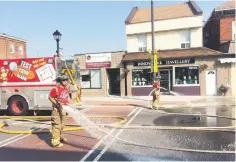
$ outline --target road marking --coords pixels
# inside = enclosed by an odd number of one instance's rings
[[[129,117],[130,116],[138,109],[136,108],[134,108],[127,116]]]
[[[80,161],[81,162],[82,162],[88,158],[102,143],[106,140],[110,133],[110,136],[116,129],[117,128],[113,128],[113,129],[109,131],[109,133],[105,136],[91,149]],[[136,108],[132,110],[127,116],[131,116],[138,108]]]
[[[19,134],[17,135],[16,135],[12,137],[6,139],[0,142],[0,144],[1,144],[15,138],[19,136],[22,136],[24,134]],[[10,125],[12,125],[22,123],[24,122],[15,122]]]
[[[4,140],[5,141],[1,141],[0,144],[1,144],[3,145],[0,145],[0,148],[12,143],[13,143],[28,136],[29,136],[33,134],[25,134],[27,135],[21,134],[17,134],[19,135],[14,136]],[[82,112],[86,112],[90,110],[96,108],[94,107],[90,106],[92,107],[90,107],[86,109],[82,110]],[[46,125],[42,125],[40,129],[38,130],[41,130],[50,126],[52,125],[50,125],[48,126],[47,124],[45,128],[44,126]],[[10,125],[12,125],[21,123],[25,123],[23,122],[15,122]],[[14,139],[16,140],[11,141],[7,143],[4,142],[6,142],[10,140],[11,140]],[[35,130],[37,129],[32,129]],[[1,143],[6,143],[4,144]],[[15,139],[16,137],[17,139]],[[20,138],[17,138],[18,137]]]
[[[1,144],[15,138],[19,136],[22,136],[24,134],[18,134],[20,135],[16,135],[12,137],[6,139],[0,142],[0,144]]]
[[[15,142],[19,140],[29,136],[33,134],[27,134],[23,136],[14,140],[9,142],[2,145],[0,145],[0,148]],[[50,126],[47,125],[45,126],[44,124],[39,130],[39,131]],[[37,129],[32,129],[35,130]],[[22,135],[22,134],[21,133],[21,135]]]
[[[121,134],[124,129],[121,129],[115,136],[109,144],[105,146],[105,147],[93,161],[96,161],[100,159],[101,157],[107,150],[112,144],[115,140],[116,138],[117,137]],[[129,122],[126,123],[125,126],[128,126],[139,113],[141,112],[142,108],[140,108],[135,114],[129,121]]]

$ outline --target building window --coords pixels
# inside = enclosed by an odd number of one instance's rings
[[[147,51],[147,34],[140,34],[138,35],[137,35],[138,49],[139,52],[146,51]]]
[[[235,40],[236,34],[236,28],[235,21],[233,21],[232,24],[232,40]]]
[[[10,50],[9,48],[10,52],[10,53],[14,53],[15,49],[14,51],[14,45],[12,44],[10,44]]]
[[[175,67],[175,85],[188,85],[199,84],[199,67],[197,66],[190,66],[188,67]]]
[[[183,30],[181,31],[180,32],[180,38],[181,44],[181,48],[190,48],[191,44],[190,40],[191,42],[190,34],[191,36],[191,31],[189,30]]]
[[[20,46],[18,48],[20,55],[23,55],[23,48],[24,47]]]
[[[92,69],[90,70],[81,70],[81,74],[80,72],[81,78],[81,88],[87,89],[85,88],[91,89],[102,88],[101,70],[99,69]]]
[[[133,69],[132,72],[132,86],[148,86],[152,85],[153,81],[152,72],[151,74],[151,69]]]

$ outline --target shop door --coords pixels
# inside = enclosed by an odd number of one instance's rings
[[[170,87],[170,70],[161,70],[160,69],[159,74],[161,77],[160,82],[160,86],[166,89],[166,90],[161,89],[161,92],[169,92],[171,90]]]
[[[107,69],[108,78],[109,84],[109,89],[108,91],[109,95],[120,95],[120,90],[121,92],[120,87],[120,69]]]
[[[210,70],[206,71],[206,95],[211,96],[216,95],[216,70]]]

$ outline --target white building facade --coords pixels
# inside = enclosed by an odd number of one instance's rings
[[[158,51],[158,73],[161,77],[161,86],[167,90],[161,90],[161,93],[168,93],[172,91],[178,92],[187,95],[217,95],[219,85],[221,84],[222,76],[227,74],[216,58],[232,57],[223,55],[223,53],[203,47],[203,12],[194,1],[183,2],[185,3],[154,7],[154,27],[155,47]],[[124,66],[126,73],[127,81],[125,84],[128,97],[129,96],[144,96],[148,95],[152,89],[153,79],[150,63],[152,56],[148,51],[152,50],[151,16],[151,8],[141,8],[133,7],[125,22],[125,28],[127,39],[127,52],[123,59]],[[221,73],[223,75],[216,75]]]
[[[186,48],[201,47],[203,46],[202,31],[202,15],[198,16],[165,20],[155,21],[154,23],[155,49],[166,50],[171,49]],[[151,22],[145,22],[147,23],[128,24],[126,25],[127,45],[127,52],[139,52],[147,50],[151,50],[152,46],[151,27]]]

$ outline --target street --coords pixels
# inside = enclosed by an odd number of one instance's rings
[[[195,128],[200,127],[225,127],[234,125],[234,120],[231,120],[233,107],[215,107],[186,109],[182,108],[177,109],[161,109],[156,111],[146,108],[147,102],[133,99],[113,99],[108,98],[101,101],[92,102],[90,101],[84,101],[83,104],[85,108],[78,111],[83,111],[90,116],[96,115],[113,116],[119,116],[128,119],[123,125],[129,127],[124,129],[116,128],[109,128],[109,132],[103,138],[97,139],[93,137],[91,133],[96,132],[95,128],[88,128],[84,130],[74,131],[68,131],[64,132],[64,136],[68,138],[68,142],[61,148],[52,148],[50,145],[50,133],[34,134],[12,134],[0,133],[0,160],[3,161],[57,161],[129,161],[146,160],[150,161],[157,160],[174,160],[180,161],[184,160],[223,161],[229,160],[231,161],[235,159],[235,153],[227,153],[227,151],[235,151],[235,131],[211,130],[213,131],[175,129],[173,130],[155,128],[151,130],[151,126],[166,126],[191,127]],[[10,122],[9,127],[4,127],[4,129],[11,130],[25,130],[43,128],[51,128],[50,122],[38,123],[33,123],[21,121]],[[96,124],[110,124],[121,121],[121,119],[111,118],[99,118],[95,120],[91,119]],[[174,115],[165,113],[171,113],[208,114],[212,115],[214,108],[217,116],[224,116],[227,118],[217,118],[192,115]],[[70,117],[67,121],[68,125],[77,124]],[[208,154],[205,152],[214,150]],[[133,129],[132,126],[139,126]],[[172,150],[175,148],[181,150]]]

